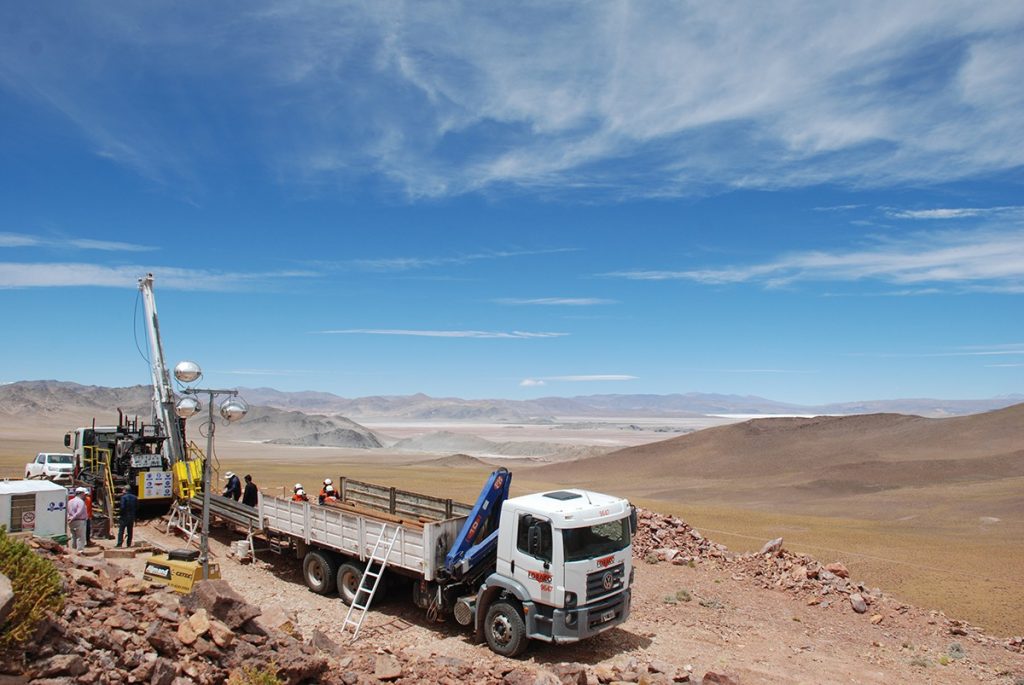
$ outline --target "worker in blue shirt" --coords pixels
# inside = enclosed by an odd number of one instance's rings
[[[119,528],[115,547],[121,547],[126,533],[127,533],[127,547],[132,547],[133,532],[137,511],[138,498],[134,493],[133,488],[126,488],[120,499]]]

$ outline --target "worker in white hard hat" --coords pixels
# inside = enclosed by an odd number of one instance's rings
[[[322,487],[318,497],[318,501],[321,505],[324,502],[326,495],[327,488],[331,488],[333,491],[333,481],[329,478],[325,478],[323,481],[323,487]]]
[[[238,501],[242,493],[241,481],[232,471],[228,471],[224,474],[227,481],[222,496],[231,498]]]
[[[319,504],[331,503],[335,503],[339,501],[337,494],[332,485],[326,485],[321,493],[319,497]]]
[[[294,492],[292,499],[292,501],[299,502],[308,502],[308,497],[305,492],[301,487],[297,487]]]

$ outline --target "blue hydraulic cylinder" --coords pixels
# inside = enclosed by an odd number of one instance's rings
[[[445,568],[448,573],[459,577],[493,550],[497,541],[497,530],[502,503],[508,498],[512,474],[506,468],[499,468],[491,474],[470,514],[456,538],[445,559]]]

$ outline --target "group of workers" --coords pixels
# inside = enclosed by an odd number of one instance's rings
[[[341,503],[341,498],[333,486],[333,480],[325,477],[322,488],[318,496],[318,502],[321,506],[326,503]],[[294,485],[292,501],[301,502],[306,502],[310,500],[300,482]]]
[[[255,508],[258,504],[258,487],[253,483],[252,476],[248,474],[244,476],[245,485],[243,490],[241,483],[237,475],[230,471],[226,471],[225,476],[227,482],[222,495],[239,502],[240,497],[242,503]]]
[[[72,550],[81,551],[91,543],[93,508],[92,495],[87,487],[76,487],[66,506],[68,525],[70,534],[69,545]],[[115,547],[121,547],[126,538],[127,546],[132,547],[134,524],[137,516],[138,500],[133,488],[127,487],[119,492],[118,533]]]

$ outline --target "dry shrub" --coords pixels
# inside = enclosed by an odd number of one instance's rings
[[[9,536],[4,526],[0,526],[0,570],[10,581],[14,595],[13,606],[5,624],[0,632],[0,648],[10,648],[28,640],[48,611],[59,612],[63,607],[64,600],[61,575],[53,563],[39,555],[25,543]]]
[[[264,665],[251,665],[245,666],[233,672],[228,679],[228,685],[284,685],[285,681],[278,676],[279,668],[274,660]]]

